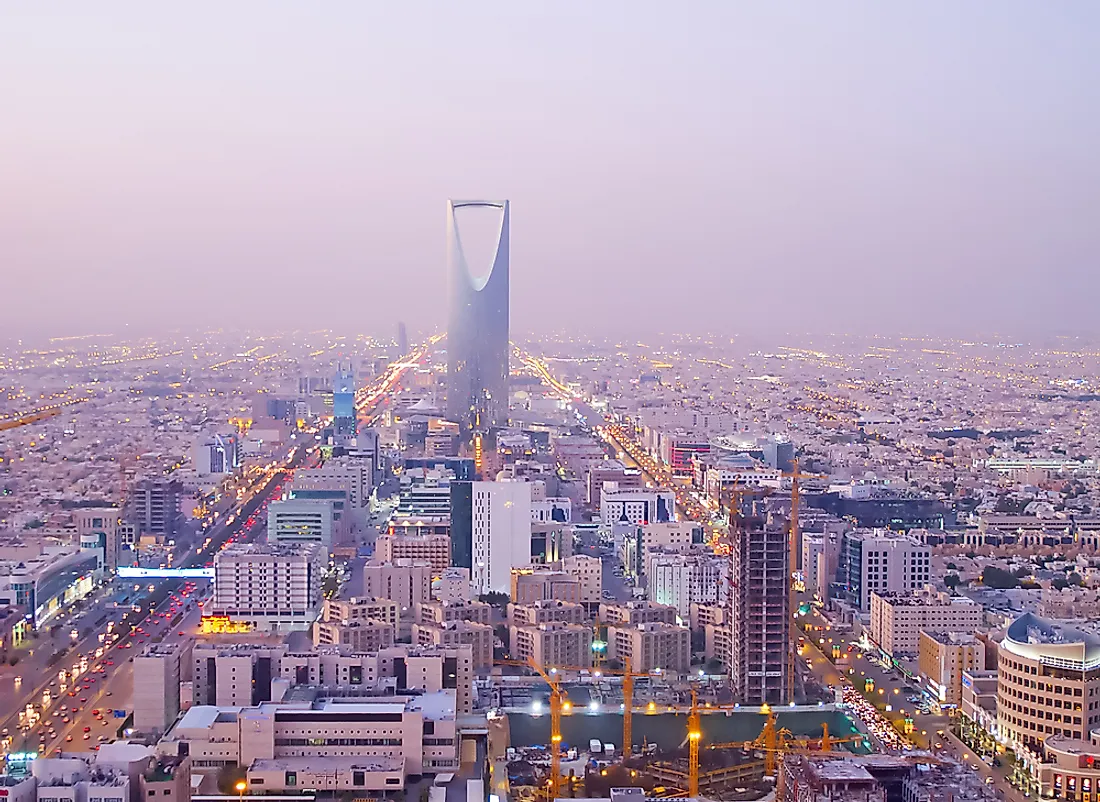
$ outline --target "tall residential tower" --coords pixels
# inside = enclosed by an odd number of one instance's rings
[[[447,211],[449,307],[448,341],[448,417],[459,423],[464,432],[484,431],[491,427],[506,425],[508,416],[509,333],[509,201],[449,200]],[[482,265],[470,266],[464,253],[456,213],[461,209],[472,207],[499,209],[500,220],[494,250],[487,274]]]

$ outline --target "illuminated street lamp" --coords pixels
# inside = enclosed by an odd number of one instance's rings
[[[243,800],[243,794],[247,787],[245,780],[240,780],[236,782],[234,787],[238,793],[239,800]]]

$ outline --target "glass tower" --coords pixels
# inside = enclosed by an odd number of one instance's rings
[[[459,423],[464,432],[485,431],[491,427],[506,425],[508,417],[509,331],[509,201],[462,201],[450,200],[447,210],[449,305],[448,343],[448,418]],[[466,260],[455,215],[457,210],[466,207],[488,207],[500,211],[499,229],[489,272],[485,276],[472,273]]]

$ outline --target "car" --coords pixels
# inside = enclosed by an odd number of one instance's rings
[[[67,741],[65,742],[71,742],[73,741],[73,737],[72,735],[68,735],[65,740]]]
[[[69,723],[70,720],[68,716],[63,716],[62,721],[64,723]]]
[[[83,740],[90,740],[90,734],[87,734],[87,733],[83,735]]]
[[[105,695],[109,697],[113,695],[113,692],[109,690],[107,691],[106,691]]]
[[[85,697],[81,697],[79,701],[82,703],[80,704],[86,704],[87,702],[87,698]]]
[[[83,732],[88,733],[91,731],[91,727],[89,726],[85,726],[83,730]]]
[[[98,708],[96,709],[92,709],[92,715],[95,717],[99,717],[101,713],[101,712]]]
[[[185,634],[185,632],[181,630],[176,633],[180,636],[184,636]]]

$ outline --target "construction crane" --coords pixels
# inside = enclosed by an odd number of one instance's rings
[[[25,415],[13,419],[0,421],[0,431],[12,429],[49,419],[61,414],[61,409],[53,409],[46,411]]]
[[[560,749],[562,739],[561,730],[561,717],[567,694],[559,677],[553,677],[532,659],[527,661],[505,660],[495,660],[494,665],[518,666],[533,669],[546,681],[550,688],[550,705],[551,726],[550,749],[551,766],[547,792],[550,802],[558,798],[559,793],[561,756]],[[551,668],[551,672],[556,673],[556,669]]]
[[[644,672],[636,672],[632,670],[630,658],[626,656],[623,669],[615,669],[604,666],[592,667],[564,666],[554,666],[550,671],[581,672],[591,672],[595,677],[604,674],[623,677],[623,740],[622,749],[624,760],[629,758],[632,754],[632,736],[633,680],[637,677],[647,677],[651,674]],[[494,661],[494,665],[511,665],[531,667],[530,663],[521,661],[500,660]],[[539,667],[535,666],[539,673],[546,676]]]

